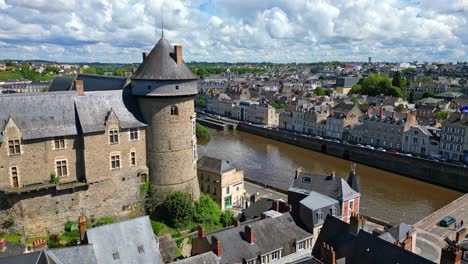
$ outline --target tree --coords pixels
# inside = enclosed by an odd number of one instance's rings
[[[11,61],[7,61],[9,62],[6,62],[6,66],[9,67],[16,67],[16,64]]]
[[[208,221],[212,222],[213,223],[218,223],[220,219],[222,213],[220,208],[219,206],[210,196],[206,195],[202,195],[199,201],[195,204],[194,219],[197,222],[202,223]]]
[[[210,131],[204,126],[197,123],[196,124],[196,137],[199,139],[206,139],[206,140],[210,139]]]
[[[92,67],[89,67],[83,70],[84,75],[85,74],[97,74],[97,72],[96,68]]]
[[[195,102],[195,106],[198,107],[205,108],[206,106],[206,101],[205,99],[201,99],[197,98],[193,101]]]
[[[431,83],[433,82],[432,77],[428,76],[423,76],[425,77],[421,77],[417,78],[416,82],[427,83]]]
[[[399,104],[395,109],[396,112],[402,112],[404,109],[404,105],[403,104]]]
[[[401,89],[404,89],[402,88],[406,87],[406,78],[402,77],[399,71],[396,71],[392,80],[392,85]]]
[[[235,220],[235,218],[233,212],[229,210],[226,210],[221,214],[220,221],[224,228],[225,227],[232,226],[234,224]]]
[[[357,84],[353,86],[350,92],[352,93],[350,94],[361,94],[362,90],[362,88],[361,84]]]
[[[162,205],[163,213],[162,211],[166,223],[173,227],[177,228],[181,228],[185,227],[192,218],[193,217],[194,209],[193,203],[189,195],[183,192],[178,191],[168,195]]]
[[[426,91],[422,94],[422,98],[433,97],[435,96],[434,92],[430,91]]]
[[[119,76],[124,77],[125,75],[124,70],[120,68],[119,68],[117,69],[113,72],[114,77],[115,76]]]
[[[325,94],[325,92],[323,88],[321,87],[317,87],[315,90],[315,94],[318,96],[326,95]]]
[[[409,103],[414,103],[414,90],[410,90],[412,91],[410,92],[408,100],[409,100]]]

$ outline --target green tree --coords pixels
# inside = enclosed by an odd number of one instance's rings
[[[416,82],[427,83],[432,83],[433,81],[432,77],[428,76],[423,76],[425,77],[420,77],[416,79]]]
[[[114,77],[115,76],[119,76],[124,77],[125,75],[124,70],[121,68],[119,68],[117,69],[113,72]]]
[[[210,133],[209,129],[204,126],[197,123],[196,124],[196,137],[199,139],[203,139],[207,140],[210,139]]]
[[[406,82],[407,84],[406,78],[402,77],[399,71],[397,71],[394,75],[394,76],[392,80],[392,85],[401,89],[404,89],[402,88],[406,87]]]
[[[430,91],[426,91],[422,94],[422,98],[433,97],[435,96],[434,92]]]
[[[234,224],[235,220],[235,218],[233,212],[229,210],[226,210],[221,214],[220,221],[224,228],[225,227],[232,226]]]
[[[404,109],[404,105],[403,104],[399,104],[395,109],[396,112],[402,112]]]
[[[83,70],[84,75],[85,74],[97,74],[97,72],[96,68],[92,67],[89,67]]]
[[[9,67],[16,67],[16,64],[11,61],[7,61],[9,62],[6,62],[6,66]]]
[[[437,118],[443,120],[447,119],[448,116],[448,112],[444,111],[439,111],[441,112],[437,112],[433,115]]]
[[[317,87],[315,90],[315,94],[318,96],[326,95],[325,94],[325,92],[323,88],[321,87]]]
[[[207,221],[214,223],[218,223],[220,219],[222,213],[220,208],[219,206],[210,196],[206,195],[202,195],[199,200],[195,205],[194,215],[194,219],[196,222],[203,223]]]
[[[163,213],[162,211],[166,223],[175,228],[183,228],[187,226],[189,222],[193,217],[194,209],[193,203],[189,195],[183,192],[175,192],[168,195],[164,201],[162,205]]]
[[[205,108],[206,106],[206,101],[205,99],[201,99],[197,98],[193,101],[195,102],[195,106],[198,107]]]
[[[411,90],[410,95],[409,93],[409,98],[408,99],[409,103],[414,103],[414,90]]]
[[[357,84],[353,86],[350,92],[352,93],[350,94],[361,94],[362,92],[362,88],[361,84]]]

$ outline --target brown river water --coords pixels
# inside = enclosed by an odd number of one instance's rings
[[[296,167],[302,167],[303,171],[321,174],[328,174],[334,170],[338,176],[347,178],[351,165],[349,161],[280,142],[239,131],[212,131],[211,138],[208,142],[199,141],[198,150],[199,157],[206,155],[227,160],[235,167],[244,170],[245,177],[285,189],[290,186]],[[395,223],[404,222],[411,224],[428,215],[462,195],[462,193],[402,176],[364,165],[357,164],[356,170],[359,178],[361,193],[361,204],[360,213]]]

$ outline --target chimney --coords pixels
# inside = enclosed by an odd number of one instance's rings
[[[459,243],[463,241],[467,235],[467,233],[468,233],[466,228],[461,228],[463,229],[458,230],[456,234],[455,243]]]
[[[199,225],[197,229],[198,233],[198,239],[202,239],[206,237],[206,233],[203,228],[203,227]]]
[[[286,204],[285,207],[285,211],[287,212],[291,212],[292,210],[292,205],[290,204]]]
[[[142,53],[143,63],[145,61],[148,55],[148,52],[144,52]]]
[[[212,236],[211,243],[212,251],[219,257],[223,256],[222,255],[222,251],[221,242],[216,236]]]
[[[367,115],[370,116],[372,115],[373,109],[372,107],[369,107],[367,111]]]
[[[413,111],[412,114],[415,119],[417,118],[417,111]]]
[[[363,228],[365,224],[365,219],[357,213],[352,212],[351,214],[350,221],[350,231],[355,234],[356,234],[360,231],[359,230],[363,229]]]
[[[77,95],[80,96],[84,96],[84,87],[83,80],[75,80],[74,82]]]
[[[134,74],[135,74],[135,73],[137,70],[138,69],[134,67],[131,69],[131,73]]]
[[[87,220],[85,216],[81,215],[80,217],[79,215],[79,222],[78,220],[79,225],[80,241],[81,244],[84,240],[86,232],[87,226]]]
[[[412,252],[413,248],[412,247],[412,236],[410,236],[409,231],[407,231],[405,239],[402,244],[401,246],[406,250]]]
[[[380,116],[382,119],[385,115],[385,108],[382,107],[380,111]]]
[[[298,179],[299,176],[302,171],[302,169],[303,168],[299,167],[297,169],[296,167],[295,175],[294,179]]]
[[[336,176],[336,173],[337,172],[333,171],[330,173],[330,177],[333,178]]]
[[[452,245],[453,246],[446,246],[448,247],[442,249],[441,254],[440,264],[461,264],[462,252],[460,248],[460,247]]]
[[[182,64],[183,63],[182,54],[182,46],[180,45],[175,45],[174,47],[176,63],[178,64]]]
[[[0,238],[0,252],[5,252],[7,248],[6,246],[6,242],[5,238]]]
[[[79,66],[81,67],[78,67],[78,72],[77,70],[78,74],[83,74],[84,72],[84,71],[83,67]]]
[[[246,239],[250,244],[254,244],[254,233],[251,227],[251,225],[246,225],[245,228],[244,232],[245,234]]]
[[[392,118],[394,121],[397,117],[397,113],[398,112],[394,111],[392,113]]]
[[[36,252],[37,252],[48,249],[47,242],[43,239],[38,239],[33,242],[33,251]]]
[[[323,242],[321,249],[321,261],[325,264],[336,264],[336,255],[334,250],[333,247]]]
[[[280,212],[280,202],[278,200],[274,200],[272,206],[272,210],[277,211],[275,212]]]

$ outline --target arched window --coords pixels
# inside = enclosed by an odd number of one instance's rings
[[[178,115],[178,110],[177,106],[171,106],[171,115]]]

